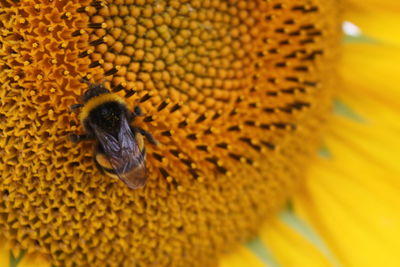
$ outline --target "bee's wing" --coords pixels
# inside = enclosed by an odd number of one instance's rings
[[[125,164],[122,164],[123,167],[120,172],[116,172],[121,180],[123,181],[132,189],[138,188],[144,186],[147,180],[145,161],[144,157],[145,153],[145,149],[143,147],[143,151],[140,150],[130,126],[127,120],[123,114],[122,116],[121,123],[121,127],[119,133],[119,141],[121,145],[121,156],[115,165],[121,166],[122,161],[126,160],[129,161]],[[110,163],[114,166],[113,162]]]
[[[127,121],[125,117],[122,116],[119,130],[118,139],[113,136],[94,124],[91,125],[104,151],[104,153],[114,171],[123,182],[126,183],[129,188],[134,189],[144,186],[147,180],[144,156],[144,152],[140,151],[138,145]]]

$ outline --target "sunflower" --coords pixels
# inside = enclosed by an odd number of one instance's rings
[[[390,1],[281,0],[261,1],[186,0],[42,1],[0,1],[0,112],[2,120],[0,146],[0,225],[2,242],[0,266],[370,266],[398,266],[397,251],[400,233],[399,204],[397,179],[400,173],[397,112],[399,91],[395,83],[395,71],[400,59],[398,32],[400,4]],[[66,136],[83,130],[68,106],[76,103],[86,88],[81,78],[100,83],[127,99],[130,108],[139,103],[145,114],[134,123],[152,133],[160,145],[146,144],[147,153],[148,183],[144,188],[132,191],[119,181],[102,176],[93,164],[90,143],[73,145]]]

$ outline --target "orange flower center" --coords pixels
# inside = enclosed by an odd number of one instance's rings
[[[18,247],[47,254],[55,265],[147,265],[202,266],[215,262],[216,256],[254,234],[262,219],[276,211],[284,202],[302,178],[305,166],[317,146],[322,124],[329,110],[339,38],[338,8],[335,1],[274,1],[173,0],[169,1],[140,0],[112,1],[35,1],[5,1],[0,1],[0,112],[1,124],[0,155],[0,230]],[[116,93],[126,98],[131,108],[139,103],[145,114],[133,122],[153,134],[161,145],[146,144],[149,181],[143,189],[129,190],[122,182],[105,177],[98,172],[92,160],[92,143],[73,145],[68,141],[67,134],[83,131],[68,106],[77,103],[86,86],[79,81],[83,76],[93,82],[102,82]]]

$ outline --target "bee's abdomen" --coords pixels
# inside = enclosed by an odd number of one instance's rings
[[[112,170],[113,168],[113,167],[105,155],[106,154],[101,153],[97,153],[96,155],[95,153],[94,159],[95,161],[102,170],[106,171],[107,169]]]
[[[118,178],[120,177],[116,174],[118,173],[122,173],[114,168],[118,166],[112,166],[110,162],[104,153],[99,152],[94,155],[94,160],[96,165],[99,170],[108,176],[114,178]],[[132,165],[130,169],[129,167],[124,173],[136,172],[141,167],[134,165]],[[142,151],[144,157],[145,155],[145,151],[146,150]]]
[[[119,178],[108,159],[107,158],[104,153],[98,153],[94,155],[94,160],[98,169],[103,173],[108,176],[114,178]]]

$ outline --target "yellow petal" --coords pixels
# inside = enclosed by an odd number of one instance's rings
[[[358,148],[369,154],[374,156],[377,164],[385,164],[385,168],[389,168],[393,171],[399,173],[400,167],[398,161],[400,154],[398,151],[400,142],[398,136],[400,133],[400,122],[399,118],[400,110],[400,87],[397,81],[400,67],[400,48],[391,46],[375,45],[360,45],[352,44],[345,47],[345,54],[341,64],[341,74],[343,81],[344,90],[339,92],[339,99],[365,119],[367,129],[347,122],[342,119],[340,127],[346,127],[347,131],[343,131],[341,134],[348,139],[353,135],[360,136],[352,141]],[[391,177],[393,181],[395,177],[392,173]],[[338,127],[332,127],[333,129],[341,129]]]
[[[244,246],[239,246],[237,250],[232,253],[229,254],[222,258],[219,267],[249,267],[247,266],[256,267],[267,267],[267,265],[262,262],[254,253]]]
[[[398,82],[398,78],[400,66],[400,47],[378,44],[347,44],[344,48],[344,53],[340,68],[344,89],[337,92],[343,97],[347,97],[348,103],[353,109],[361,109],[362,115],[366,115],[369,119],[381,120],[382,116],[386,116],[390,108],[396,111],[400,110],[400,87]],[[397,119],[392,121],[399,125]]]
[[[357,7],[362,7],[372,9],[379,11],[386,10],[384,11],[393,12],[400,11],[400,2],[396,0],[345,0],[346,5],[346,9],[351,9]]]
[[[400,1],[393,1],[385,0],[387,1],[369,0],[365,1],[357,0],[347,0],[345,6],[346,6],[344,19],[352,22],[359,26],[363,33],[378,40],[388,43],[396,44],[400,44],[400,29],[398,25],[400,25],[400,16],[398,15],[400,12]]]
[[[43,256],[38,254],[28,254],[23,252],[17,251],[12,250],[13,255],[11,255],[11,251],[9,246],[4,242],[4,239],[0,239],[0,267],[50,267],[51,265],[47,259]]]
[[[289,267],[290,266],[305,266],[309,267],[318,266],[332,266],[328,259],[324,256],[318,248],[303,236],[281,220],[277,218],[272,218],[263,229],[260,235],[262,240],[269,248],[277,259],[281,266]]]
[[[3,241],[5,240],[1,240],[0,243],[0,267],[9,267],[9,249],[7,248],[6,247]]]
[[[363,124],[337,116],[332,125],[335,130],[325,140],[332,156],[328,159],[320,159],[311,170],[307,184],[303,194],[296,198],[296,206],[302,215],[306,217],[317,228],[333,249],[335,253],[346,266],[399,266],[400,261],[397,256],[400,243],[400,216],[399,212],[400,202],[400,174],[399,169],[394,159],[399,159],[400,144],[396,135],[389,131],[385,132],[375,125]]]
[[[18,266],[19,267],[50,267],[51,265],[47,259],[43,256],[39,255],[26,255],[21,261]]]
[[[373,0],[359,1],[349,1],[348,19],[358,24],[365,33],[375,38],[378,42],[346,44],[340,70],[342,81],[342,89],[338,91],[337,114],[330,125],[330,132],[325,141],[330,156],[315,163],[309,174],[309,178],[302,192],[295,200],[296,211],[317,229],[345,266],[400,266],[400,260],[397,255],[400,244],[400,217],[399,213],[400,201],[400,143],[399,139],[400,129],[399,117],[400,113],[400,87],[397,82],[400,68],[400,39],[399,30],[400,20],[397,14],[400,10],[400,1],[377,1]]]

